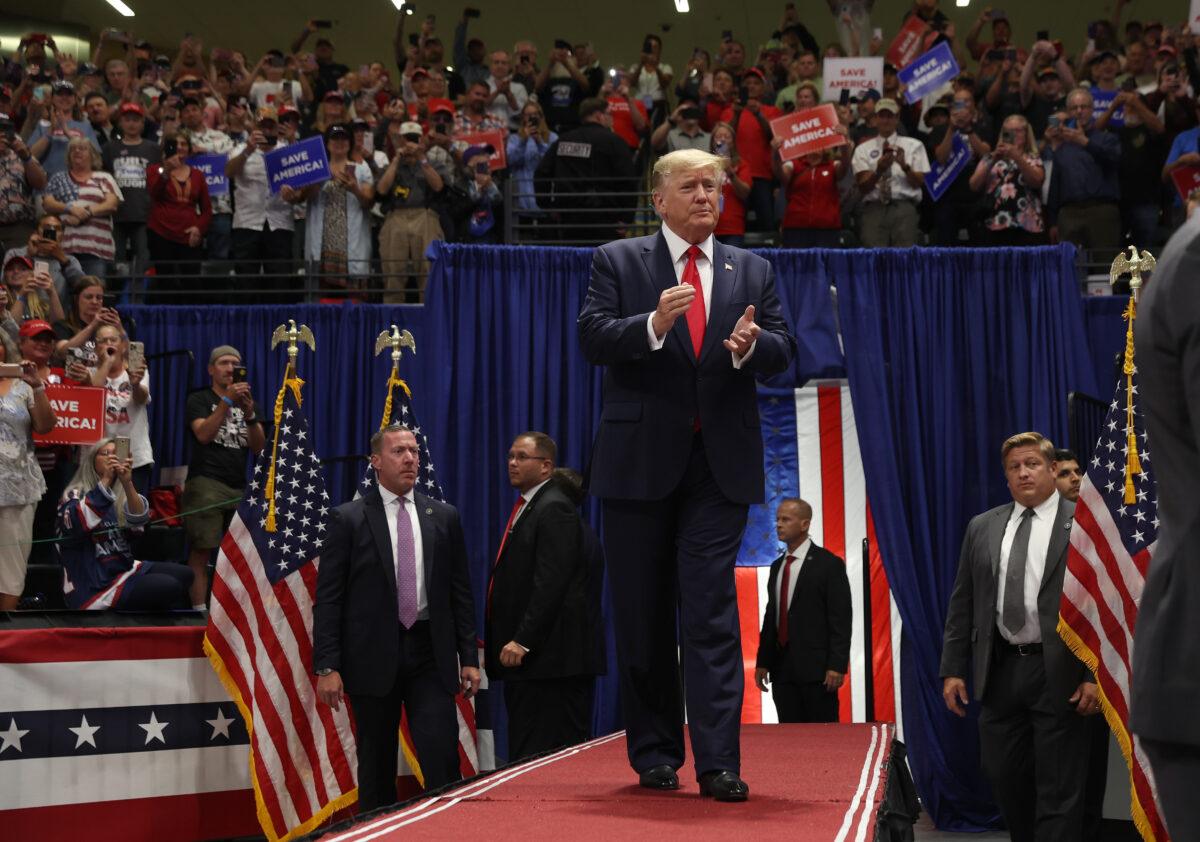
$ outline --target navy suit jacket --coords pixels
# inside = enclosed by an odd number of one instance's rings
[[[393,685],[399,665],[399,625],[394,552],[379,488],[372,488],[363,497],[332,509],[320,560],[313,621],[313,670],[329,668],[339,671],[347,694],[384,697]],[[445,690],[452,695],[459,691],[459,666],[478,666],[475,613],[462,527],[455,508],[416,492],[414,496],[421,531],[424,577],[436,672]]]
[[[591,363],[605,366],[602,415],[589,467],[589,492],[600,497],[639,500],[663,499],[677,486],[686,469],[692,446],[694,421],[699,416],[707,458],[718,487],[729,500],[746,505],[763,500],[763,451],[756,393],[756,376],[768,376],[784,370],[793,358],[796,344],[784,321],[775,289],[771,264],[759,256],[714,241],[713,284],[704,343],[697,361],[684,315],[678,318],[658,351],[651,351],[646,320],[657,307],[660,293],[677,282],[666,239],[660,234],[610,242],[594,252],[589,290],[578,321],[582,350]],[[733,367],[731,352],[722,345],[749,304],[755,306],[755,320],[762,330],[753,353],[740,370]]]

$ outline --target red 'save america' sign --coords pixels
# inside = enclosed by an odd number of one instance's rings
[[[57,419],[55,428],[46,434],[32,434],[36,443],[50,444],[90,445],[100,441],[104,436],[105,401],[106,393],[104,388],[57,384],[47,384],[46,393]]]
[[[783,161],[793,160],[810,153],[846,144],[847,138],[836,130],[840,124],[833,104],[825,104],[774,119],[770,123],[774,136],[781,139],[780,156]]]

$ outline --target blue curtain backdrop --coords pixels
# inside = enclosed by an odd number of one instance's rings
[[[879,538],[906,630],[902,649],[905,725],[919,790],[939,826],[972,830],[995,823],[995,810],[979,773],[975,726],[944,713],[937,674],[942,626],[963,529],[970,516],[1005,499],[997,456],[1000,441],[1014,430],[1036,428],[1062,439],[1066,429],[1065,395],[1073,388],[1097,394],[1091,360],[1107,353],[1106,311],[1085,323],[1069,248],[1002,251],[770,251],[784,312],[800,343],[797,363],[763,390],[765,436],[795,437],[790,389],[816,377],[849,376]],[[268,350],[272,329],[289,317],[312,327],[319,351],[302,350],[299,366],[317,453],[324,458],[366,452],[366,439],[380,422],[389,357],[372,358],[375,337],[392,322],[413,332],[419,352],[402,363],[446,493],[463,513],[478,605],[500,532],[513,500],[502,458],[514,434],[529,428],[546,430],[558,440],[561,464],[584,469],[600,402],[600,373],[582,360],[574,324],[586,290],[591,254],[589,249],[486,247],[437,244],[424,309],[386,306],[130,307],[149,355],[171,349],[191,349],[196,362],[174,359],[153,363],[151,422],[158,465],[186,464],[183,394],[207,382],[205,367],[211,346],[228,342],[243,350],[257,398],[267,409],[283,376],[284,353]],[[615,680],[611,675],[599,681],[595,725],[600,733],[618,727]],[[331,497],[347,500],[362,465],[327,471]],[[794,483],[795,465],[767,465],[772,497],[787,493]],[[749,534],[769,533],[768,506],[751,514]],[[504,722],[493,719],[503,749]],[[837,340],[839,319],[847,350]]]
[[[838,307],[865,471],[884,563],[904,624],[901,660],[905,737],[917,787],[938,828],[966,831],[995,824],[997,815],[989,789],[980,775],[975,704],[968,719],[959,719],[944,709],[938,672],[943,627],[965,527],[970,517],[1010,498],[999,464],[999,444],[1015,431],[1036,430],[1065,443],[1067,427],[1067,394],[1076,388],[1094,394],[1095,380],[1088,358],[1071,248],[992,251],[849,252],[830,255],[829,266],[839,279]]]

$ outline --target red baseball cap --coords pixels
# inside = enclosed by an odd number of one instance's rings
[[[37,336],[46,333],[54,334],[53,328],[47,321],[40,319],[31,319],[23,322],[19,330],[19,337],[26,338]]]
[[[752,75],[757,77],[761,80],[765,82],[765,76],[759,68],[755,67],[750,67],[743,72],[743,78]]]
[[[145,115],[145,111],[139,103],[133,102],[123,102],[119,108],[119,115],[132,114],[144,117]]]
[[[34,264],[32,259],[24,255],[18,254],[14,254],[3,264],[3,270],[7,271],[8,267],[16,263],[20,263],[29,269],[34,269]]]

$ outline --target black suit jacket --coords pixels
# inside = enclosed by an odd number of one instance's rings
[[[784,321],[769,262],[758,256],[714,241],[713,283],[708,320],[699,361],[695,356],[685,316],[677,319],[660,349],[651,352],[646,319],[656,309],[661,292],[677,283],[666,239],[661,235],[615,241],[599,247],[594,253],[589,290],[578,320],[582,349],[591,363],[605,366],[602,414],[589,466],[589,489],[595,496],[635,500],[661,499],[677,486],[690,460],[695,418],[699,415],[708,462],[721,492],[734,503],[749,504],[763,500],[763,449],[757,403],[756,376],[769,376],[787,368],[795,353],[795,342]],[[749,305],[755,306],[755,320],[762,330],[753,353],[740,369],[734,369],[730,352],[722,344]]]
[[[997,629],[998,574],[1003,536],[1015,504],[1010,502],[976,516],[968,525],[946,620],[940,676],[966,678],[969,666],[973,666],[974,699],[982,701],[985,695]],[[1061,497],[1051,532],[1038,599],[1038,611],[1047,688],[1066,705],[1066,701],[1082,681],[1091,678],[1087,668],[1067,647],[1056,631],[1072,521],[1076,503]]]
[[[543,679],[600,673],[603,665],[596,660],[599,604],[590,589],[591,572],[585,551],[583,525],[576,507],[554,481],[547,482],[524,507],[491,574],[490,606],[486,626],[486,660],[489,676],[502,680]],[[501,665],[498,652],[513,639],[530,650],[520,667],[510,668]]]
[[[329,668],[339,671],[347,694],[383,697],[393,686],[399,663],[399,624],[394,554],[382,499],[376,487],[364,496],[332,510],[326,540],[321,553],[313,621],[313,670]],[[461,523],[456,508],[416,493],[414,497],[421,530],[425,585],[437,675],[448,693],[459,692],[459,666],[478,666],[474,605]]]
[[[777,628],[778,601],[776,595],[785,554],[773,561],[768,581],[768,602],[760,635],[756,666],[770,670],[771,679],[793,682],[822,682],[828,669],[844,674],[848,671],[852,626],[852,603],[845,563],[834,554],[812,543],[800,568],[788,614],[788,646],[782,650],[778,645]]]

